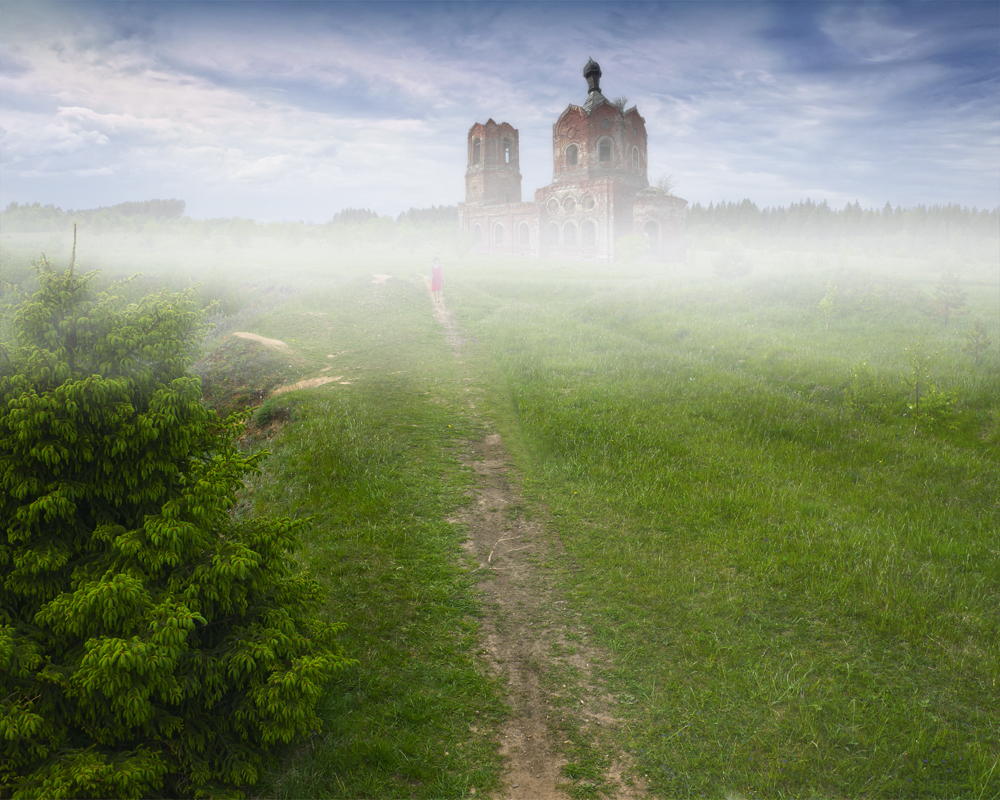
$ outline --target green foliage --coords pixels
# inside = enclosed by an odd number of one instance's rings
[[[885,397],[879,386],[877,374],[870,364],[863,360],[856,363],[850,368],[848,384],[844,391],[846,407],[857,415],[867,415],[877,417],[883,408]]]
[[[275,422],[284,422],[291,419],[291,411],[286,398],[269,398],[262,403],[255,411],[252,418],[254,424],[259,428],[263,428]]]
[[[231,513],[244,477],[257,470],[260,455],[242,456],[231,443],[242,418],[223,421],[201,402],[199,379],[185,374],[201,338],[201,314],[187,295],[158,294],[127,305],[113,294],[92,291],[93,274],[56,273],[46,263],[38,269],[40,290],[9,313],[13,323],[0,365],[0,665],[5,689],[0,704],[0,797],[239,796],[238,787],[258,780],[269,748],[317,728],[315,709],[324,682],[350,664],[335,641],[337,626],[318,624],[311,614],[321,592],[291,558],[302,522],[244,517]]]
[[[981,320],[975,320],[969,329],[965,330],[964,337],[965,342],[962,348],[963,352],[973,357],[976,364],[978,364],[980,357],[985,351],[989,349],[992,343],[986,323]]]
[[[824,318],[826,330],[829,330],[830,320],[833,315],[836,308],[836,304],[837,288],[830,282],[828,282],[824,296],[817,307]]]
[[[962,289],[958,273],[950,269],[943,273],[938,284],[935,289],[932,299],[933,309],[935,313],[943,318],[943,325],[947,324],[952,313],[961,313],[967,302],[967,293]]]

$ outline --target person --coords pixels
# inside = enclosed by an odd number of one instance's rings
[[[441,301],[443,279],[442,268],[439,258],[434,257],[431,273],[431,290],[435,301]]]

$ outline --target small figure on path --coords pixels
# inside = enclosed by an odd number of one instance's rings
[[[431,273],[431,290],[435,301],[441,301],[443,279],[442,268],[439,258],[434,257]]]

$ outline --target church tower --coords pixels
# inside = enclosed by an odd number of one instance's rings
[[[581,106],[570,104],[553,126],[553,184],[599,179],[618,179],[636,191],[648,187],[647,160],[647,137],[644,120],[634,106],[627,109],[607,100],[600,91],[601,68],[591,58],[584,67],[583,75],[588,85],[588,97]]]
[[[518,148],[518,131],[506,122],[498,124],[490,118],[485,124],[475,123],[468,132],[468,162],[466,174],[466,204],[495,205],[521,202],[521,175],[519,171]]]

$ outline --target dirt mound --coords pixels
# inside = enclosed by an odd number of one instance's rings
[[[290,352],[289,345],[281,340],[272,339],[260,336],[256,334],[245,332],[233,332],[232,336],[254,341],[270,348],[288,352]]]
[[[273,390],[270,395],[272,397],[286,392],[300,389],[311,388],[338,381],[343,385],[347,385],[351,382],[342,380],[344,376],[338,376],[334,377],[328,376],[324,376],[301,380],[293,384],[284,385]]]

